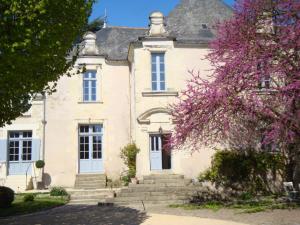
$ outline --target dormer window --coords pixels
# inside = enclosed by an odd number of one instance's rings
[[[206,23],[202,23],[204,24],[201,24],[202,29],[206,29],[204,30],[208,29],[208,25]]]

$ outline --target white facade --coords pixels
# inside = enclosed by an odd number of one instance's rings
[[[87,72],[74,75],[70,77],[64,76],[58,81],[57,92],[47,97],[45,101],[34,101],[31,110],[24,117],[16,119],[12,125],[0,129],[0,182],[17,190],[21,190],[25,188],[30,178],[36,176],[36,169],[33,163],[38,159],[43,159],[46,164],[44,171],[44,185],[49,186],[58,186],[73,187],[76,175],[80,173],[101,173],[114,180],[118,180],[127,169],[120,157],[120,149],[129,143],[135,142],[141,150],[137,157],[137,178],[153,173],[169,173],[182,174],[189,178],[194,178],[210,165],[210,158],[213,152],[211,149],[202,149],[192,154],[189,149],[173,150],[170,157],[165,153],[164,144],[166,136],[173,131],[174,123],[169,112],[169,106],[179,100],[181,91],[186,88],[186,83],[190,76],[189,71],[199,71],[205,78],[210,72],[211,67],[208,60],[203,60],[209,51],[207,42],[200,41],[194,42],[181,42],[170,36],[164,24],[162,13],[155,12],[151,16],[150,28],[141,38],[128,42],[127,58],[120,60],[110,59],[106,54],[101,54],[102,48],[101,38],[90,32],[84,36],[84,46],[73,70],[82,69],[84,64]],[[17,148],[21,165],[25,150],[21,141],[21,147],[16,145],[10,137],[15,132],[31,131],[31,158],[25,162],[31,169],[21,172],[13,173],[9,169],[12,164],[13,154]],[[123,28],[118,28],[121,34]]]

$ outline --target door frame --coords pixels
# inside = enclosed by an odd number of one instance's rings
[[[79,123],[77,126],[77,166],[77,174],[104,174],[104,140],[105,135],[104,128],[104,123],[102,122],[95,122],[93,123]],[[103,169],[100,171],[92,172],[81,172],[80,169],[81,169],[80,164],[81,159],[80,158],[80,126],[89,126],[89,130],[91,125],[92,126],[94,125],[98,125],[102,126],[102,131],[101,135],[102,139],[101,138],[102,148],[101,155],[102,167]],[[89,155],[90,157],[90,153],[89,151]]]
[[[148,137],[149,145],[148,143],[149,158],[150,172],[163,172],[172,171],[173,167],[173,161],[172,152],[170,153],[171,161],[171,168],[169,169],[163,169],[163,162],[162,163],[163,157],[163,152],[162,154],[163,148],[162,136],[166,135],[170,135],[172,133],[170,132],[165,132],[161,133],[155,132],[150,132],[148,133]],[[162,169],[158,170],[153,170],[151,167],[151,136],[161,136],[161,167]]]

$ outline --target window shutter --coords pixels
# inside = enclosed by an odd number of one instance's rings
[[[1,139],[0,142],[0,162],[6,162],[7,160],[7,140],[5,139]]]
[[[32,142],[32,161],[36,161],[40,159],[40,149],[41,143],[40,139],[33,139]]]

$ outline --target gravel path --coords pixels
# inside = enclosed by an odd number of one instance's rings
[[[214,220],[223,220],[223,223],[218,223],[221,225],[227,225],[235,224],[232,221],[239,223],[254,225],[300,225],[300,209],[292,210],[276,210],[268,212],[263,212],[252,214],[237,213],[237,211],[225,209],[220,210],[216,212],[209,210],[187,210],[176,208],[171,208],[163,206],[146,206],[146,211],[144,211],[142,206],[128,207],[116,207],[78,206],[66,205],[66,206],[56,208],[51,210],[28,215],[12,217],[0,220],[0,225],[165,225],[163,224],[157,224],[157,214],[164,218],[170,214],[173,219],[172,215],[181,216],[185,216],[194,219],[191,217],[198,217],[197,223],[192,223],[190,224],[207,225],[219,224],[217,223],[213,223]],[[213,219],[208,223],[205,219]],[[179,225],[186,225],[188,224],[182,223]],[[180,220],[176,219],[174,221],[178,222]],[[188,221],[186,218],[184,221]]]

